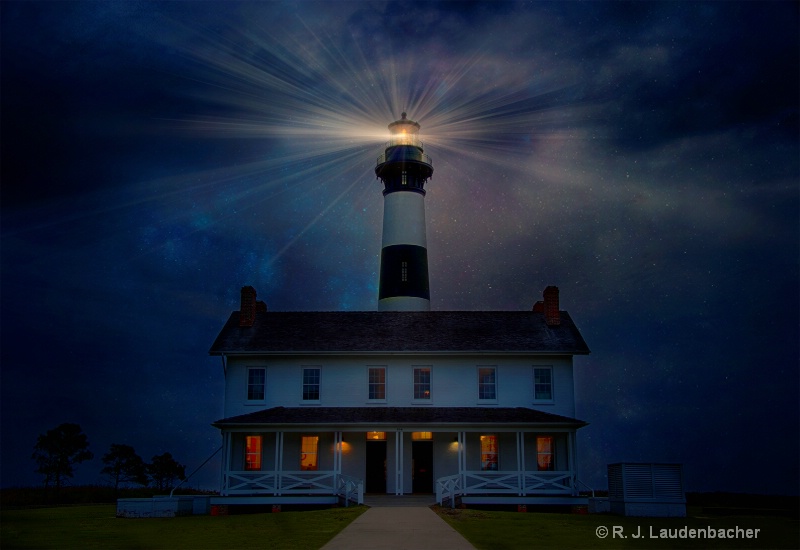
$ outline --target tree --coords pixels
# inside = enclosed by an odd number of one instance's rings
[[[109,475],[114,482],[115,493],[121,483],[137,483],[141,485],[147,485],[148,481],[146,465],[141,457],[137,455],[133,447],[122,444],[111,444],[109,452],[102,457],[102,462],[107,465],[101,470],[101,474]]]
[[[185,480],[185,466],[176,462],[168,451],[161,455],[153,456],[151,464],[147,465],[148,474],[158,490],[163,491],[173,486],[176,479]]]
[[[73,466],[83,461],[92,459],[93,455],[88,448],[88,439],[78,424],[70,423],[63,423],[57,427],[39,435],[32,456],[38,466],[36,472],[45,475],[44,484],[47,489],[54,481],[57,491],[60,489],[65,478],[70,478],[74,475]]]

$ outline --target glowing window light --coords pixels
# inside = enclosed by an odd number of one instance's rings
[[[317,460],[318,456],[318,436],[303,436],[301,444],[301,462],[300,469],[306,471],[316,471],[318,468],[318,464]]]
[[[367,432],[366,436],[368,440],[377,441],[385,441],[386,439],[386,432],[383,432],[373,431],[371,432]]]
[[[246,436],[245,465],[245,470],[261,470],[262,448],[262,436]]]
[[[432,440],[432,432],[412,432],[412,439],[413,441],[417,441]]]
[[[539,471],[553,471],[555,465],[553,459],[553,438],[548,436],[541,436],[536,438],[537,448],[537,466]]]
[[[499,470],[499,462],[497,438],[497,435],[480,435],[481,453],[481,470],[495,471]]]

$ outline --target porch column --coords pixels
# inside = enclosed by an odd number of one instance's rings
[[[459,472],[462,491],[465,495],[466,485],[466,479],[467,461],[465,445],[466,445],[466,431],[462,431],[458,432],[459,444],[458,454],[459,466]]]
[[[274,496],[279,496],[281,493],[281,476],[283,456],[283,432],[278,431],[274,433],[276,437],[275,448],[275,491]]]
[[[521,431],[517,433],[518,459],[519,484],[521,496],[526,496],[526,483],[525,476],[526,472],[525,467],[525,440],[524,436],[525,432]]]
[[[232,439],[232,434],[229,432],[223,432],[223,456],[222,460],[221,483],[220,487],[222,496],[227,496],[228,492],[228,473],[231,469]]]
[[[568,466],[571,473],[570,477],[572,488],[572,494],[577,496],[577,485],[576,481],[577,473],[577,469],[575,463],[575,453],[574,442],[575,432],[568,432],[567,437]]]
[[[342,431],[336,431],[334,434],[334,470],[333,489],[335,494],[338,490],[338,482],[342,469],[342,458],[343,436]]]
[[[396,468],[395,477],[395,495],[403,495],[403,433],[402,429],[396,430],[395,455],[395,464]]]

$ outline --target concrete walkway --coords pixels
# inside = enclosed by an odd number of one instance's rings
[[[323,547],[323,550],[423,550],[433,549],[464,550],[474,550],[473,546],[426,505],[412,497],[375,500],[373,506],[355,520]]]

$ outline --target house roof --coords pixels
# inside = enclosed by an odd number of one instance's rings
[[[585,421],[528,408],[460,407],[299,407],[293,408],[275,407],[219,420],[212,424],[217,428],[242,426],[265,425],[360,425],[378,427],[383,424],[390,424],[394,426],[432,424],[520,424],[559,425],[563,427],[581,427],[587,425]]]
[[[589,349],[568,313],[560,311],[560,325],[548,326],[542,312],[526,311],[333,312],[257,312],[252,327],[239,327],[239,311],[234,311],[211,347],[210,355],[269,353],[365,353],[398,352],[462,353],[475,352],[571,354],[589,354]]]

